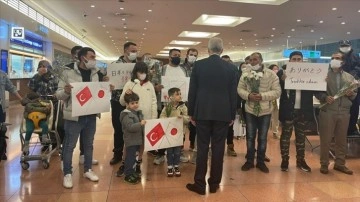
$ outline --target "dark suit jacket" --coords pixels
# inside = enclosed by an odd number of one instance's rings
[[[197,61],[194,65],[190,80],[190,84],[188,98],[188,114],[196,120],[206,120],[223,121],[227,122],[235,119],[236,109],[238,73],[235,66],[221,59],[219,55],[212,55],[207,58]]]

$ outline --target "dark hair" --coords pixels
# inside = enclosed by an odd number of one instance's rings
[[[78,53],[78,55],[77,55],[79,60],[81,61],[81,57],[84,56],[86,56],[88,51],[93,52],[95,54],[96,54],[94,50],[92,48],[88,47],[83,47],[83,49],[82,47]]]
[[[169,97],[174,95],[176,92],[180,92],[180,89],[175,87],[174,88],[170,88],[168,91],[168,95]]]
[[[71,54],[74,55],[75,55],[78,50],[82,49],[82,46],[74,46],[71,50]]]
[[[250,56],[248,56],[244,59],[245,61],[250,59]]]
[[[282,65],[281,69],[286,70],[287,65],[285,64],[283,65]]]
[[[268,69],[273,70],[273,69],[275,66],[279,67],[277,66],[279,65],[273,64],[268,67],[270,68]]]
[[[134,43],[132,42],[126,42],[124,45],[124,51],[132,45],[134,46],[138,46]]]
[[[26,96],[27,98],[31,100],[38,99],[40,97],[37,93],[33,92],[29,92]]]
[[[345,59],[345,54],[339,51],[334,52],[332,55],[335,54],[340,54],[341,56],[341,60],[344,61]]]
[[[289,57],[290,60],[293,56],[298,55],[302,57],[300,58],[303,58],[303,54],[299,51],[295,51],[291,52],[291,53]]]
[[[132,92],[131,94],[125,94],[124,97],[125,103],[129,104],[130,102],[139,101],[139,97],[136,93]]]
[[[231,58],[227,55],[224,55],[220,57],[223,58],[229,59]]]
[[[146,78],[145,78],[144,82],[147,82],[148,80],[148,65],[147,67],[146,63],[142,62],[136,62],[136,63],[133,69],[131,76],[131,81],[135,82],[134,81],[136,78],[137,80],[137,72],[141,73],[145,73],[146,74]]]
[[[187,55],[188,55],[190,51],[198,53],[198,50],[194,48],[191,48],[187,50]]]
[[[50,66],[50,63],[46,60],[42,60],[40,61],[39,61],[38,65],[38,69],[43,66],[48,67]]]
[[[256,55],[254,54],[258,55],[261,61],[261,64],[263,62],[263,58],[261,53],[257,52],[252,53],[250,56],[253,55]]]
[[[173,48],[175,49],[170,49],[169,52],[169,57],[173,51],[177,51],[181,53],[182,52],[178,49],[177,49]]]

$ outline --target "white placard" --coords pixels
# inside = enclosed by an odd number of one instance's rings
[[[72,87],[71,93],[72,105],[72,117],[78,116],[94,114],[105,112],[110,112],[110,103],[109,101],[111,97],[110,86],[109,82],[78,82],[76,83],[71,83]]]
[[[289,62],[287,65],[286,70],[285,89],[308,90],[326,91],[326,85],[327,87],[326,79],[328,71],[329,64],[325,63],[305,63]]]
[[[115,89],[123,89],[124,86],[127,81],[131,79],[131,76],[135,63],[112,63],[111,65],[110,63],[107,69],[107,76],[109,76],[109,82],[115,86]]]
[[[172,118],[158,119],[146,120],[144,138],[144,151],[148,151],[179,146],[183,146],[183,138],[184,134],[183,130],[183,119],[181,118],[174,117]]]
[[[168,90],[171,88],[175,87],[180,89],[182,97],[182,101],[187,101],[188,97],[188,95],[190,79],[189,77],[184,77],[166,76],[162,76],[161,79],[161,83],[164,87],[162,90],[161,102],[163,102],[168,101],[164,98],[167,97],[168,97]]]
[[[11,30],[11,39],[24,39],[25,37],[24,27],[12,27]]]

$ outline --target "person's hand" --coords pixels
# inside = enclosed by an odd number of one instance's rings
[[[346,92],[346,96],[350,97],[356,94],[355,93],[355,92],[351,90],[347,90]]]
[[[325,81],[328,82],[328,76],[326,76]]]
[[[128,94],[132,94],[133,91],[130,89],[128,89],[128,91],[127,89],[125,93]]]
[[[190,121],[192,125],[196,126],[196,124],[195,120],[191,117],[189,117]]]
[[[146,122],[145,120],[141,120],[140,124],[143,126],[147,123]]]
[[[327,96],[326,98],[326,102],[329,104],[331,104],[335,101],[334,97],[330,96]]]
[[[112,84],[110,84],[110,91],[113,91],[115,88],[116,87]]]
[[[231,120],[230,124],[229,122],[229,126],[232,126],[234,124],[234,120]]]
[[[65,93],[70,94],[71,94],[71,89],[73,88],[70,84],[66,84],[64,87],[64,89]]]
[[[164,86],[160,84],[156,84],[158,85],[154,85],[156,86],[154,87],[156,92],[161,92],[161,91],[164,87]]]
[[[248,97],[250,101],[261,101],[262,99],[261,94],[257,93],[250,93]]]
[[[181,115],[177,116],[179,119],[184,118],[182,117],[184,116]]]
[[[281,81],[282,79],[284,81],[287,77],[284,71],[284,73],[281,77]]]
[[[109,81],[109,76],[104,76],[102,80],[102,81],[107,82]]]

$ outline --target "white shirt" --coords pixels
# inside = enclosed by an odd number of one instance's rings
[[[296,90],[296,94],[295,99],[294,109],[300,109],[301,107],[301,90]]]
[[[165,76],[178,76],[176,77],[181,76],[186,77],[185,73],[184,72],[181,68],[180,66],[173,67],[169,65],[167,65],[166,72],[165,71]]]

